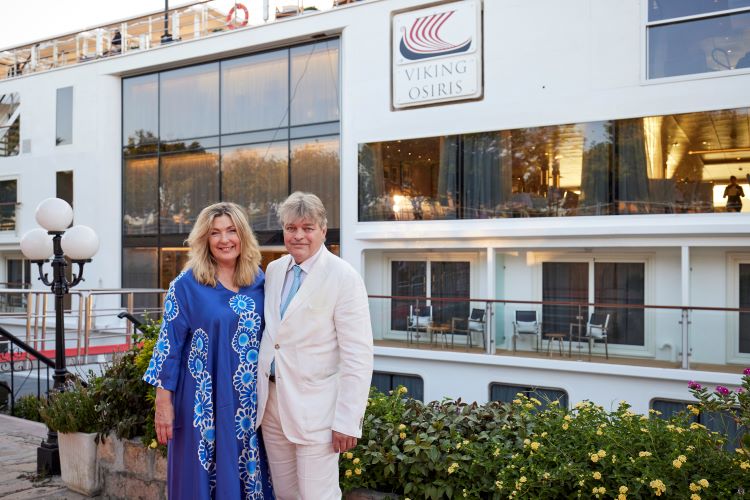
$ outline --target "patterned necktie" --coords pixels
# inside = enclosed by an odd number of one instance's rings
[[[285,301],[281,309],[281,317],[283,318],[284,314],[292,299],[299,289],[301,284],[301,267],[298,265],[294,265],[292,269],[294,273],[294,277],[289,292]]]

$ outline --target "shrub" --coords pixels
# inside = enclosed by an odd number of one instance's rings
[[[14,404],[12,415],[19,418],[38,422],[42,422],[40,411],[41,402],[37,396],[29,394],[21,397],[16,400]]]
[[[47,401],[41,400],[40,413],[43,421],[51,430],[63,433],[81,432],[88,433],[97,431],[98,418],[95,401],[89,388],[83,386],[81,381],[67,381],[62,391],[52,391]]]
[[[341,476],[343,489],[367,488],[412,498],[617,498],[640,498],[658,496],[669,498],[743,498],[750,486],[745,454],[729,453],[722,449],[723,437],[690,420],[684,413],[667,420],[659,418],[654,410],[650,416],[634,414],[624,401],[611,413],[589,402],[581,402],[570,412],[551,401],[544,409],[540,401],[520,395],[510,405],[495,402],[479,405],[448,400],[426,404],[401,398],[405,389],[401,388],[388,396],[373,393],[369,401],[362,438],[356,448],[341,459]]]

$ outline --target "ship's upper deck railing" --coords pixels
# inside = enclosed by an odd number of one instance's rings
[[[0,49],[0,80],[6,79],[109,57],[121,56],[130,52],[148,50],[166,43],[174,43],[211,36],[226,31],[240,29],[250,29],[259,24],[255,20],[259,18],[261,24],[300,15],[311,10],[325,10],[328,4],[333,8],[353,3],[358,0],[270,0],[268,18],[266,22],[255,12],[251,12],[240,2],[231,2],[219,0],[200,0],[171,9],[167,12],[169,40],[162,40],[165,33],[165,11],[156,11],[145,15],[93,27],[82,30],[5,49]]]

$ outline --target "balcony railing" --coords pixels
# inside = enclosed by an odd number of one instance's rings
[[[171,37],[167,42],[161,40],[164,33],[164,11],[157,11],[150,14],[100,26],[0,51],[0,80],[109,57],[120,56],[129,52],[148,50],[166,43],[174,43],[211,36],[221,32],[239,29],[251,29],[259,25],[303,14],[318,9],[316,0],[271,0],[267,20],[256,21],[257,12],[251,12],[246,18],[244,9],[236,7],[241,4],[218,0],[201,0],[169,10],[167,15],[168,23],[167,29]],[[333,8],[353,3],[359,0],[333,0]]]
[[[375,344],[386,347],[450,350],[481,354],[591,361],[620,364],[726,372],[734,372],[750,363],[750,309],[713,307],[553,301],[490,300],[484,299],[370,295],[370,308]]]

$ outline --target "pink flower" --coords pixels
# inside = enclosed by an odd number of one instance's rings
[[[723,386],[716,386],[716,390],[715,388],[716,393],[717,393],[724,396],[729,395],[730,391],[729,389]]]
[[[735,392],[738,394],[740,394],[744,393],[744,389],[740,387],[738,387]]]
[[[745,369],[744,368],[743,374],[746,375],[750,375],[750,367],[749,367]]]
[[[703,387],[700,384],[694,381],[689,381],[688,385],[689,389],[695,390],[699,390]]]

